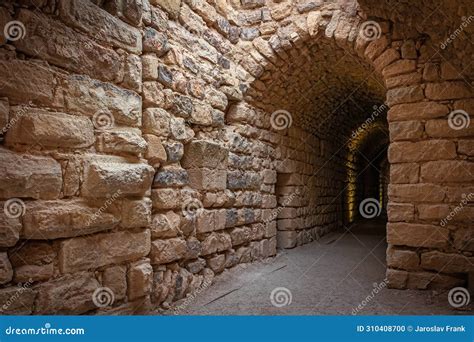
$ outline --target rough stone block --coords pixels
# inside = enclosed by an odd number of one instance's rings
[[[144,195],[150,189],[154,173],[154,169],[150,165],[144,164],[131,164],[110,162],[98,161],[90,161],[86,167],[84,175],[84,181],[82,185],[82,195],[88,197],[110,197],[120,191],[120,195]]]
[[[147,143],[142,137],[140,132],[134,129],[129,130],[119,129],[121,130],[113,129],[99,132],[96,145],[97,150],[101,152],[120,154],[131,154],[137,156],[146,151]]]
[[[89,234],[112,228],[119,224],[119,219],[112,214],[105,211],[103,206],[102,209],[88,206],[85,202],[79,200],[63,201],[38,201],[28,202],[23,219],[23,225],[22,238],[31,239],[53,239],[71,237]]]
[[[228,150],[220,144],[211,141],[199,140],[195,140],[186,145],[184,156],[182,162],[183,167],[189,169],[204,168],[224,170],[227,168]]]
[[[467,161],[432,161],[423,164],[421,167],[421,172],[420,179],[422,182],[437,183],[453,183],[472,182],[474,173],[474,163]]]
[[[29,315],[33,313],[34,307],[34,303],[36,295],[36,292],[29,287],[25,286],[12,286],[0,290],[0,313],[3,315]]]
[[[116,266],[109,267],[105,269],[102,275],[102,282],[103,286],[108,288],[112,291],[114,295],[114,299],[117,301],[125,298],[127,291],[127,280],[126,276],[127,274],[127,270],[126,266],[120,265]]]
[[[181,187],[187,185],[189,182],[188,174],[186,170],[174,165],[168,165],[161,168],[156,172],[153,183],[153,187]]]
[[[392,106],[391,107],[388,112],[388,122],[396,121],[417,120],[437,118],[438,117],[442,117],[449,113],[449,108],[445,105],[434,102],[419,102],[417,103],[403,104]]]
[[[52,158],[46,157],[15,153],[5,149],[0,148],[0,174],[2,174],[0,182],[0,198],[25,197],[29,197],[37,199],[54,199],[59,197],[62,186],[62,173],[60,164]]]
[[[141,53],[142,49],[142,38],[139,30],[125,23],[107,12],[91,2],[78,0],[64,0],[59,3],[59,17],[63,22],[87,33],[96,40],[102,41],[137,54]]]
[[[182,239],[178,238],[171,238],[173,239],[160,240],[156,240],[152,241],[151,246],[151,250],[150,257],[152,265],[157,265],[169,263],[174,261],[179,260],[185,257],[187,249],[186,241]]]
[[[132,200],[124,199],[122,205],[122,215],[120,225],[124,228],[141,228],[146,227],[150,224],[151,220],[152,208],[152,202],[150,198],[145,198],[141,200]]]
[[[390,144],[388,152],[388,158],[391,163],[400,163],[415,162],[435,160],[446,159],[455,159],[457,155],[456,152],[456,147],[453,141],[443,140],[427,140],[429,141],[411,142],[395,142]]]
[[[449,231],[439,226],[424,224],[400,223],[395,223],[389,222],[387,225],[387,242],[392,245],[415,247],[428,247],[441,248],[446,247],[449,241]]]
[[[188,170],[189,180],[189,185],[193,188],[199,190],[225,190],[227,182],[227,170],[221,170],[202,168],[204,169],[192,169]]]
[[[36,289],[38,293],[35,303],[35,314],[46,315],[51,315],[56,314],[60,315],[75,314],[81,314],[91,310],[97,308],[93,302],[93,292],[101,286],[91,273],[77,273],[70,275],[66,275],[49,282],[40,284]]]
[[[390,184],[388,190],[389,199],[394,202],[425,202],[438,203],[442,202],[446,194],[446,190],[441,186],[433,184]]]
[[[152,287],[153,279],[153,270],[150,264],[148,259],[133,263],[129,267],[127,276],[128,284],[128,300],[134,300],[143,297],[150,293]]]
[[[138,233],[123,231],[111,233],[102,233],[87,237],[82,237],[65,240],[60,243],[59,262],[60,269],[64,273],[69,273],[82,270],[93,269],[130,260],[138,259],[147,255],[150,251],[150,230],[145,230]]]
[[[13,271],[12,266],[8,257],[7,253],[0,253],[0,284],[4,284],[7,283],[11,281],[13,277]]]
[[[172,211],[165,212],[167,213],[154,215],[151,226],[151,233],[153,239],[173,238],[178,236],[180,232],[181,222],[181,216],[177,214]]]

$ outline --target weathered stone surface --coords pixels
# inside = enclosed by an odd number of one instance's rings
[[[409,221],[413,220],[414,217],[415,209],[413,204],[401,203],[390,202],[387,207],[387,212],[389,221],[392,222],[405,221]]]
[[[221,252],[231,248],[232,244],[231,239],[229,235],[225,233],[212,233],[202,241],[202,255],[206,255],[217,252]]]
[[[295,231],[282,231],[277,234],[277,244],[279,248],[284,248],[286,249],[295,247],[297,242],[297,232]]]
[[[125,228],[139,228],[146,227],[150,224],[151,220],[152,208],[152,202],[150,198],[145,198],[141,200],[123,200],[122,209],[121,221],[120,225]]]
[[[153,217],[151,227],[151,234],[153,239],[160,238],[158,239],[165,238],[170,238],[177,237],[180,233],[181,220],[181,216],[177,214],[172,211],[165,212],[167,213],[154,215]]]
[[[7,283],[11,281],[13,277],[13,271],[12,266],[8,257],[7,253],[0,253],[0,284],[4,284]]]
[[[200,190],[225,190],[227,183],[227,170],[219,170],[203,168],[201,169],[192,169],[188,170],[189,184],[192,188]]]
[[[419,177],[419,165],[416,163],[403,163],[399,164],[392,164],[390,168],[390,180],[392,184],[409,183],[418,183]]]
[[[395,142],[389,145],[388,158],[391,163],[401,163],[421,161],[427,161],[445,159],[452,159],[456,158],[456,148],[454,142],[446,140],[428,140],[430,141],[410,142]]]
[[[65,240],[60,243],[59,262],[62,273],[69,273],[83,270],[92,269],[125,261],[137,259],[146,256],[150,250],[150,230],[146,230],[136,233],[123,231],[119,232],[98,234],[88,237],[83,237]]]
[[[19,239],[20,232],[22,227],[21,217],[13,218],[12,219],[11,215],[7,216],[4,209],[0,213],[0,247],[10,247],[15,245]],[[0,202],[0,208],[5,208],[5,202]]]
[[[437,100],[445,100],[466,98],[472,96],[472,92],[469,90],[468,86],[462,82],[445,82],[443,83],[431,83],[427,84],[425,92],[428,99]]]
[[[163,56],[165,53],[169,51],[169,47],[167,38],[165,34],[159,32],[152,28],[146,28],[144,33],[143,42],[143,48],[145,52],[155,53],[159,57]]]
[[[392,245],[418,247],[429,247],[442,248],[448,245],[449,239],[449,234],[448,230],[436,225],[419,224],[409,223],[390,223],[387,224],[387,242]]]
[[[40,201],[28,202],[23,219],[23,225],[22,238],[31,239],[53,239],[78,236],[97,232],[113,228],[119,223],[119,219],[112,214],[105,212],[106,208],[91,207],[81,200],[63,201],[55,200],[57,201]]]
[[[429,119],[433,118],[442,117],[449,113],[449,108],[445,105],[434,102],[421,102],[417,103],[409,104],[404,104],[392,106],[388,112],[388,121],[400,121],[422,119]]]
[[[63,79],[59,87],[58,93],[61,94],[59,99],[68,112],[77,113],[81,113],[88,116],[101,116],[112,124],[117,123],[121,123],[133,126],[140,126],[142,121],[141,113],[142,109],[142,105],[140,96],[134,92],[126,89],[120,88],[112,84],[94,80],[87,76],[79,75],[71,75]]]
[[[134,263],[129,266],[127,277],[128,283],[128,300],[134,300],[143,297],[151,291],[153,278],[153,270],[150,264],[148,258]]]
[[[391,201],[398,202],[442,202],[446,194],[446,190],[441,186],[433,184],[390,184],[388,190],[388,194]]]
[[[150,188],[154,171],[152,166],[145,164],[134,164],[118,163],[98,161],[91,161],[86,167],[84,178],[84,182],[82,185],[82,194],[87,197],[110,197],[120,191],[120,195],[144,195]]]
[[[102,152],[106,152],[116,154],[129,154],[138,155],[146,151],[147,147],[147,142],[143,138],[139,132],[134,129],[130,130],[107,130],[99,133],[97,140],[96,146],[98,150]]]
[[[419,269],[420,259],[417,253],[413,251],[397,249],[390,246],[387,250],[387,266],[392,268],[396,268],[408,270],[415,270]]]
[[[21,197],[31,197],[37,199],[54,199],[59,197],[62,185],[62,174],[60,164],[52,158],[48,157],[32,156],[33,155],[15,153],[4,149],[0,149],[0,172],[2,175],[0,182],[0,197],[4,198]]]
[[[151,245],[151,249],[150,258],[152,264],[164,264],[172,262],[178,260],[182,259],[186,254],[187,248],[186,243],[183,239],[177,238],[171,238],[173,239],[161,240],[154,240]]]
[[[144,138],[147,142],[147,149],[145,157],[149,162],[152,166],[156,168],[160,166],[160,164],[167,161],[167,156],[166,151],[159,137],[152,134],[144,134]]]
[[[159,169],[156,173],[153,182],[153,187],[181,187],[188,184],[189,182],[188,174],[186,170],[178,166],[172,165],[168,165],[170,166],[165,166]]]
[[[127,270],[126,266],[118,265],[119,266],[114,266],[106,268],[103,273],[102,278],[102,283],[104,287],[111,289],[114,295],[114,300],[120,300],[126,297],[127,289]]]
[[[103,41],[127,50],[133,53],[140,53],[142,49],[142,42],[140,33],[138,29],[131,27],[94,4],[90,2],[86,2],[78,0],[65,0],[60,2],[59,9],[59,16],[61,20],[68,24],[85,32],[98,41]]]
[[[198,234],[202,233],[206,233],[214,231],[218,231],[224,229],[226,226],[226,210],[202,210],[196,218],[196,231]]]
[[[82,34],[79,34],[69,27],[62,25],[56,21],[38,12],[32,12],[28,10],[22,9],[18,16],[18,20],[24,24],[28,33],[24,38],[16,41],[15,45],[18,50],[31,55],[42,58],[53,64],[72,70],[75,72],[88,75],[106,81],[114,81],[120,77],[122,59],[114,50],[101,46],[91,39]]]
[[[44,110],[31,108],[25,109],[18,107],[12,109],[12,122],[16,123],[9,129],[6,139],[9,144],[17,143],[30,144],[38,144],[41,146],[75,148],[79,148],[91,146],[94,142],[93,126],[91,121],[87,118],[59,113],[48,112]]]
[[[448,138],[465,137],[474,136],[474,125],[467,125],[461,129],[453,129],[449,124],[449,120],[428,120],[425,125],[425,129],[428,136],[436,138]]]
[[[392,141],[407,140],[411,140],[421,138],[423,133],[423,124],[419,121],[404,121],[402,122],[392,122],[390,125],[390,140]]]
[[[175,18],[174,19],[178,17],[181,5],[181,0],[150,0],[151,5],[156,5],[161,7],[163,9],[169,14],[171,18]]]
[[[466,161],[434,161],[426,163],[421,166],[420,180],[424,182],[437,183],[450,183],[469,182],[473,180],[474,170],[474,163]]]
[[[0,290],[0,313],[3,315],[29,315],[33,313],[34,307],[34,303],[36,295],[36,292],[30,288],[31,286],[14,286],[5,288]]]
[[[432,270],[445,273],[465,273],[472,272],[474,269],[473,257],[467,257],[460,254],[448,253],[444,253],[436,251],[430,251],[432,252],[422,253],[421,256],[421,266],[425,269]]]
[[[418,102],[424,99],[423,91],[420,85],[415,85],[417,86],[412,86],[397,88],[392,89],[387,92],[387,104],[391,107],[394,105]]]
[[[48,314],[80,314],[96,308],[93,302],[93,292],[101,286],[91,273],[75,273],[77,274],[66,275],[49,282],[40,284],[36,289],[38,293],[35,303],[35,314],[45,315]]]
[[[261,176],[259,174],[252,172],[229,171],[227,174],[227,187],[230,189],[259,189],[262,182]]]
[[[202,140],[195,140],[186,145],[184,156],[182,162],[183,167],[189,169],[204,168],[224,170],[227,168],[228,150],[221,145],[215,142]]]
[[[170,128],[169,124],[170,120],[170,116],[165,110],[158,108],[148,108],[143,113],[143,129],[144,133],[167,137],[170,133]]]
[[[163,145],[166,151],[167,157],[167,161],[171,163],[175,163],[180,161],[183,156],[184,152],[184,147],[182,143],[180,142],[169,141],[163,144]]]

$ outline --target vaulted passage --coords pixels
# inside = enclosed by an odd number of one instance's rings
[[[6,1],[0,3],[0,206],[0,309],[2,314],[114,314],[199,312],[191,300],[212,301],[229,290],[228,273],[247,280],[265,262],[262,272],[270,272],[259,291],[240,291],[242,306],[232,313],[274,313],[280,306],[268,300],[281,287],[291,290],[298,305],[291,313],[349,313],[375,282],[385,288],[379,305],[398,310],[412,294],[421,304],[428,295],[410,290],[442,290],[472,285],[473,263],[474,133],[471,119],[474,112],[472,46],[474,22],[472,0],[406,3],[398,1],[378,2],[359,0],[296,1],[252,0],[84,0]],[[445,297],[434,305],[411,313],[448,312]],[[225,306],[226,299],[208,305],[209,314]],[[236,306],[231,295],[227,304]]]

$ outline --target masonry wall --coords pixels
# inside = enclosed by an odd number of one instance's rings
[[[427,61],[426,42],[390,33],[369,44],[354,39],[360,21],[356,4],[350,5],[252,1],[237,3],[165,0],[103,1],[69,0],[3,2],[0,8],[0,27],[16,20],[24,25],[24,37],[17,39],[13,32],[0,40],[0,127],[4,127],[0,151],[0,203],[4,209],[0,214],[0,298],[2,314],[147,313],[181,303],[186,295],[208,286],[215,275],[232,266],[274,256],[278,245],[284,248],[304,244],[338,227],[344,210],[357,211],[357,202],[348,210],[337,197],[347,183],[347,151],[338,152],[338,143],[298,123],[282,131],[271,126],[271,114],[277,107],[256,104],[257,94],[265,94],[268,73],[288,51],[296,51],[320,33],[331,47],[340,43],[371,62],[386,81],[391,136],[388,241],[388,275],[392,287],[449,286],[463,282],[472,258],[471,206],[442,228],[437,221],[451,210],[472,185],[472,129],[453,132],[446,125],[447,114],[457,108],[473,113],[471,87],[442,61]],[[361,121],[345,122],[345,136]],[[285,40],[292,32],[302,39]],[[295,30],[292,22],[303,24]]]

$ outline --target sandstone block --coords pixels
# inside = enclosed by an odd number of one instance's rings
[[[457,82],[453,81],[454,82],[432,83],[427,84],[425,92],[428,99],[437,100],[446,100],[466,98],[472,96],[472,93],[467,85],[460,81]]]
[[[417,102],[419,103],[404,104],[396,105],[391,107],[388,112],[388,118],[389,122],[396,121],[417,120],[434,118],[441,117],[449,113],[449,108],[445,105],[434,102]]]
[[[449,239],[449,232],[448,230],[435,225],[404,223],[395,223],[389,222],[387,225],[387,242],[392,245],[416,247],[427,247],[442,248],[447,246]]]
[[[150,189],[154,173],[154,169],[150,165],[144,164],[131,164],[110,162],[98,161],[91,161],[86,166],[84,173],[84,181],[82,185],[82,194],[87,197],[107,197],[112,196],[120,190],[120,195],[137,195],[142,196]]]
[[[155,265],[164,264],[179,260],[185,257],[187,250],[186,241],[182,239],[178,238],[170,238],[172,239],[160,240],[156,240],[152,241],[150,255],[151,263]]]
[[[409,183],[418,183],[419,177],[419,165],[415,163],[404,163],[400,164],[392,164],[390,167],[390,180],[392,184]]]
[[[224,170],[227,168],[228,150],[224,147],[215,142],[202,140],[195,140],[186,145],[184,156],[182,162],[183,167],[189,169],[200,168],[204,168]]]
[[[172,211],[165,212],[167,213],[154,215],[151,226],[151,230],[152,238],[155,239],[159,238],[160,239],[177,237],[180,232],[181,220],[181,216],[177,214]]]
[[[166,162],[167,158],[166,150],[164,148],[160,138],[152,134],[144,134],[144,138],[147,142],[147,150],[145,156],[145,158],[149,161],[152,166],[156,168],[160,166],[160,164]]]
[[[425,269],[432,270],[445,273],[468,273],[474,271],[474,257],[468,257],[461,254],[447,253],[436,251],[430,251],[432,252],[421,253],[421,266]]]
[[[7,283],[11,281],[13,277],[13,271],[12,266],[8,257],[7,253],[0,253],[0,284],[4,284]]]
[[[3,175],[0,181],[0,197],[4,198],[21,197],[31,197],[37,199],[54,199],[59,197],[62,185],[62,173],[60,164],[52,158],[15,153],[5,149],[0,149],[0,174]]]
[[[29,287],[25,286],[12,286],[0,290],[0,313],[3,315],[29,315],[33,313],[34,307],[34,303],[36,295],[36,292]]]
[[[27,54],[39,57],[51,63],[68,69],[81,74],[86,74],[92,77],[107,81],[112,81],[119,79],[122,67],[122,57],[112,49],[104,47],[98,44],[93,40],[54,20],[40,13],[22,9],[18,16],[18,20],[24,24],[28,33],[24,38],[16,41],[15,46],[18,50]]]
[[[474,136],[474,125],[470,125],[465,127],[461,129],[455,129],[451,128],[447,120],[428,120],[425,125],[425,129],[428,136],[436,138],[446,138],[467,137]]]
[[[20,232],[22,227],[21,217],[16,218],[12,218],[6,215],[5,211],[0,211],[0,247],[10,247],[15,245],[19,239]],[[5,208],[5,202],[0,202],[0,208]]]
[[[420,179],[422,182],[439,183],[445,182],[446,183],[453,183],[472,182],[474,173],[474,163],[467,161],[433,161],[425,163],[421,166],[421,172]]]
[[[389,222],[408,221],[410,221],[414,219],[414,204],[398,203],[390,202],[387,207],[387,210]]]
[[[134,263],[129,266],[127,277],[128,283],[128,300],[134,300],[143,297],[150,293],[152,287],[153,279],[153,270],[150,264],[148,259],[140,261]]]
[[[95,39],[103,42],[110,43],[115,46],[138,54],[142,52],[142,42],[141,35],[139,30],[125,23],[94,4],[95,3],[76,0],[65,0],[60,2],[59,7],[59,16],[61,20],[67,24],[79,29],[87,33]]]
[[[119,224],[119,219],[112,214],[105,212],[105,209],[91,207],[82,201],[78,200],[72,200],[70,201],[38,201],[28,202],[23,219],[23,226],[22,237],[28,239],[53,239],[71,237],[93,233],[112,228]]]
[[[227,170],[221,170],[202,168],[204,169],[192,169],[188,170],[189,180],[189,185],[193,188],[199,190],[225,190],[227,182]]]
[[[169,127],[170,120],[170,116],[165,110],[158,108],[147,108],[143,113],[143,132],[149,134],[153,134],[159,136],[167,137],[170,133],[170,125]]]
[[[132,200],[124,199],[122,205],[122,214],[121,221],[120,225],[124,228],[142,228],[146,227],[150,224],[151,220],[152,206],[152,202],[150,198],[145,198],[141,200]]]
[[[127,274],[127,270],[126,266],[119,265],[117,266],[112,266],[105,269],[102,275],[102,283],[104,287],[111,289],[114,295],[114,300],[120,300],[125,298],[127,291],[127,280],[126,276]]]
[[[408,270],[415,270],[419,269],[420,259],[417,253],[413,251],[407,250],[403,250],[392,247],[394,246],[390,246],[387,250],[387,266],[393,268]]]
[[[36,289],[38,293],[35,303],[35,314],[47,315],[60,314],[64,315],[69,314],[80,314],[96,308],[93,302],[93,292],[101,286],[91,273],[75,273],[77,274],[66,275],[49,282],[40,284]]]
[[[388,194],[391,201],[398,202],[431,202],[438,203],[442,202],[446,194],[446,190],[442,187],[438,185],[430,184],[390,184],[388,190]]]
[[[393,122],[389,124],[390,139],[391,141],[410,140],[418,139],[422,137],[424,129],[423,128],[423,124],[419,121],[405,121],[401,122]]]
[[[167,53],[170,49],[166,35],[160,32],[159,32],[152,28],[147,27],[145,30],[143,40],[143,48],[145,52],[157,53],[155,54],[160,57]]]
[[[207,255],[218,252],[222,252],[231,248],[232,246],[231,238],[228,234],[224,233],[217,233],[213,232],[202,241],[202,255]]]
[[[453,159],[457,156],[454,142],[446,140],[426,140],[428,141],[412,142],[397,142],[391,143],[388,152],[388,158],[391,163],[400,163],[415,162],[436,160],[445,159]]]
[[[287,249],[295,247],[297,242],[297,232],[295,231],[281,231],[283,232],[278,232],[277,237],[277,244],[278,248],[283,248]]]
[[[188,184],[189,182],[188,174],[186,170],[178,166],[172,165],[168,165],[159,169],[156,173],[153,182],[153,187],[181,187]]]
[[[387,93],[387,103],[390,108],[394,105],[418,102],[424,99],[423,90],[420,85],[414,85],[416,86],[411,86],[399,88],[390,89]]]
[[[138,259],[147,255],[150,250],[150,230],[145,230],[138,233],[123,231],[111,233],[102,233],[87,237],[82,237],[65,240],[60,243],[59,262],[60,269],[64,273],[69,273],[82,270],[93,269],[130,260]]]
[[[104,118],[107,122],[116,123],[120,123],[136,127],[141,125],[142,121],[141,113],[142,109],[141,97],[132,91],[118,87],[112,84],[94,80],[87,76],[81,75],[70,75],[61,80],[58,91],[61,95],[59,100],[65,102],[62,104],[70,113],[81,113],[88,116],[92,116],[96,115],[99,118]]]
[[[98,135],[96,146],[97,150],[103,152],[118,154],[130,154],[138,156],[140,154],[146,151],[147,146],[147,142],[143,139],[140,132],[134,129],[130,130],[124,130],[111,129],[111,130],[102,131]]]

